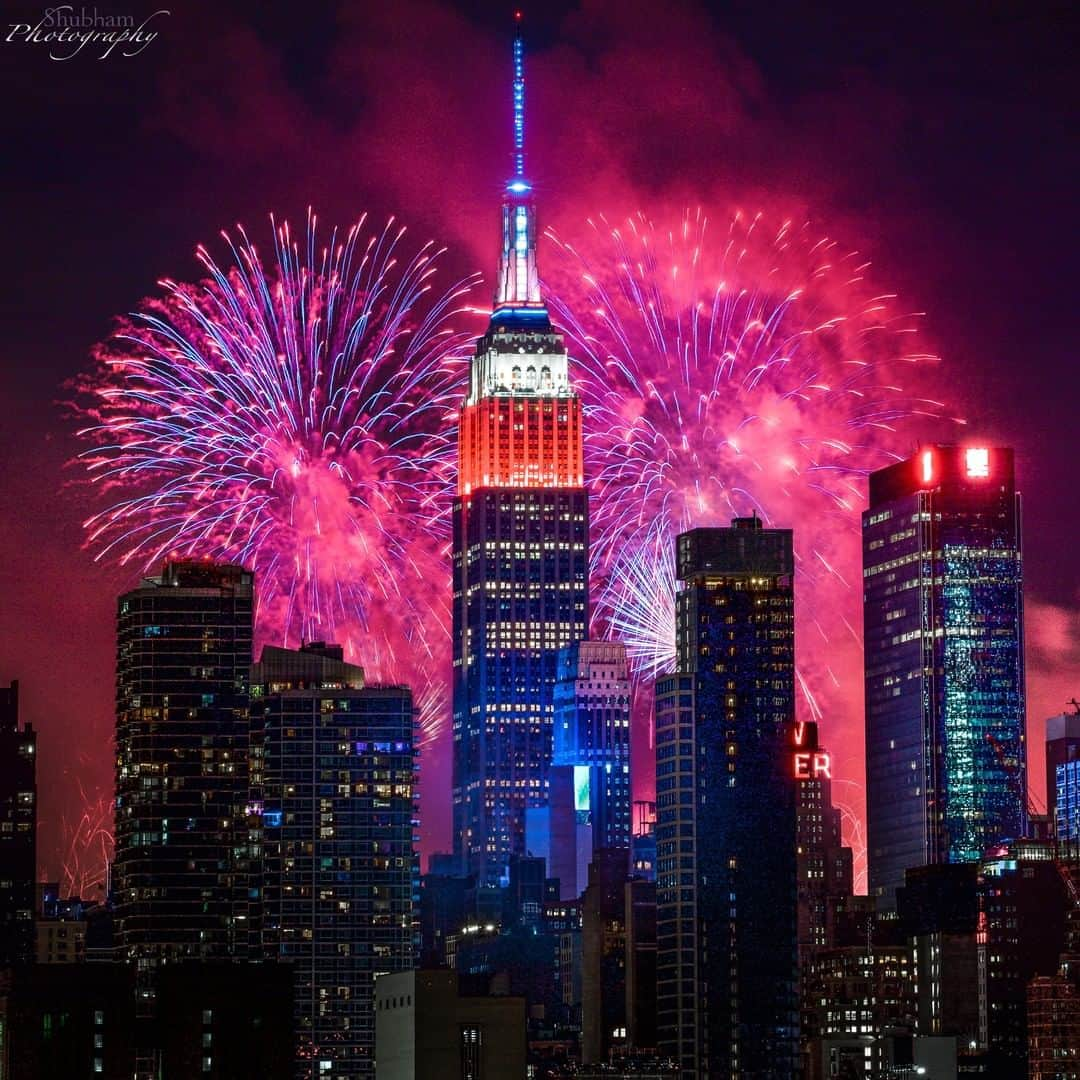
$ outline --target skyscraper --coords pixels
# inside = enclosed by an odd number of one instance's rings
[[[494,308],[487,332],[478,341],[460,421],[459,479],[453,514],[453,637],[454,641],[453,762],[454,844],[463,869],[492,884],[504,879],[510,855],[524,852],[525,809],[545,804],[552,747],[552,695],[559,648],[586,636],[588,621],[588,512],[583,480],[582,408],[570,384],[564,338],[553,330],[540,291],[536,260],[537,224],[531,189],[524,170],[524,83],[521,35],[514,41],[514,170],[505,190],[502,211],[502,249]]]
[[[864,617],[869,886],[872,893],[891,906],[906,869],[926,864],[978,860],[988,847],[1024,832],[1025,777],[1022,572],[1019,494],[1015,490],[1012,450],[1004,448],[934,446],[870,476],[869,507],[863,514]]]
[[[1052,828],[1056,825],[1058,802],[1057,786],[1058,782],[1058,767],[1070,761],[1080,760],[1080,710],[1074,706],[1074,712],[1061,714],[1048,718],[1046,722],[1045,742],[1046,803],[1049,818]]]
[[[816,951],[836,943],[835,926],[837,909],[853,892],[853,850],[843,845],[841,811],[833,806],[831,759],[829,752],[819,745],[817,722],[807,721],[795,724],[792,753],[792,771],[796,781],[798,898],[798,940],[801,966]]]
[[[297,1076],[310,1080],[353,1080],[374,1075],[374,990],[376,976],[414,968],[417,951],[418,862],[414,846],[414,723],[411,693],[406,687],[365,687],[362,668],[343,662],[341,647],[314,642],[297,651],[267,646],[251,674],[252,812],[261,822],[261,939],[264,958],[288,961],[293,967],[297,1036]]]
[[[589,813],[594,848],[630,848],[632,819],[630,777],[630,735],[631,689],[625,644],[614,642],[580,641],[567,646],[559,653],[558,676],[554,691],[554,739],[553,766],[573,769],[575,799],[579,808]]]
[[[200,561],[167,561],[160,576],[147,579],[119,599],[117,625],[116,817],[114,877],[118,947],[123,956],[134,959],[179,958],[213,959],[244,953],[247,936],[245,921],[249,886],[246,873],[247,693],[252,644],[253,575],[239,566]]]
[[[33,960],[35,951],[35,931],[37,790],[36,783],[36,733],[29,723],[19,728],[19,682],[13,681],[9,687],[0,687],[0,828],[0,967],[16,962]]]
[[[795,1075],[798,1055],[798,1011],[796,958],[796,810],[791,748],[794,699],[793,547],[791,530],[764,529],[757,518],[740,518],[729,528],[699,528],[677,537],[677,574],[684,584],[676,599],[677,671],[656,682],[657,875],[657,1013],[659,1054],[676,1060],[683,1080],[700,1077],[785,1078]]]

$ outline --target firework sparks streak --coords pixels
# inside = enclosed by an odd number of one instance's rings
[[[200,248],[205,278],[195,286],[170,282],[96,352],[94,372],[79,384],[86,468],[109,502],[85,524],[95,557],[152,568],[170,553],[236,560],[254,568],[260,582],[259,635],[264,640],[334,639],[378,679],[413,685],[429,745],[444,725],[449,668],[447,516],[454,469],[455,422],[472,335],[459,328],[472,278],[438,294],[432,280],[440,252],[427,243],[408,259],[399,256],[404,231],[393,224],[368,236],[362,222],[319,249],[312,216],[301,244],[281,225],[266,265],[241,228],[224,269]],[[865,474],[899,457],[909,446],[912,419],[941,416],[941,403],[908,395],[901,387],[936,358],[917,351],[917,314],[894,313],[894,297],[874,294],[863,282],[867,263],[804,228],[737,214],[717,229],[699,211],[662,230],[640,215],[615,229],[599,218],[578,245],[556,238],[548,287],[553,316],[567,336],[586,410],[596,620],[601,631],[625,641],[642,685],[674,664],[674,536],[686,529],[756,512],[766,524],[796,529],[798,678],[802,704],[813,716],[855,724],[861,672],[858,511]],[[858,821],[845,802],[846,831],[860,849]],[[650,695],[638,692],[636,710],[644,716]]]
[[[941,403],[911,396],[901,388],[937,358],[917,351],[917,314],[894,313],[894,297],[876,295],[864,284],[865,261],[789,222],[770,229],[763,218],[737,214],[716,228],[700,211],[663,230],[641,215],[616,228],[596,219],[579,245],[550,234],[559,254],[549,288],[554,316],[568,338],[586,411],[586,466],[591,485],[591,546],[598,629],[625,642],[640,679],[671,670],[675,660],[674,539],[679,532],[698,525],[726,525],[731,517],[757,514],[767,526],[794,527],[797,565],[798,684],[803,708],[835,730],[861,724],[861,616],[859,515],[867,472],[892,462],[910,445],[912,419],[941,416]]]
[[[432,283],[440,253],[431,242],[404,256],[404,229],[393,223],[368,235],[363,221],[320,248],[313,215],[303,239],[293,240],[287,223],[276,228],[268,264],[240,227],[237,240],[223,232],[231,260],[223,267],[200,247],[205,278],[196,285],[162,281],[163,297],[146,302],[96,354],[94,371],[81,385],[81,412],[92,421],[80,434],[93,445],[81,455],[91,478],[109,495],[109,505],[85,523],[95,557],[152,568],[171,554],[238,561],[254,569],[259,583],[258,637],[283,643],[322,639],[339,641],[374,681],[406,682],[417,692],[423,738],[434,739],[446,713],[448,588],[431,587],[449,576],[442,525],[454,460],[453,418],[469,335],[454,328],[472,280],[438,293]]]

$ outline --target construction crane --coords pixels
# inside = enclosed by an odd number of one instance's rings
[[[1006,757],[1005,749],[997,738],[988,732],[986,738],[993,748],[1001,765],[1006,771],[1020,796],[1025,802],[1029,816],[1041,816],[1045,814],[1045,808],[1040,808],[1024,784],[1019,766]],[[1074,908],[1080,911],[1080,891],[1073,877],[1070,861],[1062,857],[1061,848],[1058,841],[1055,822],[1050,822],[1050,855]],[[1070,703],[1075,705],[1080,714],[1080,705],[1074,700]]]

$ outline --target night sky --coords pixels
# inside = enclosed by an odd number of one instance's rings
[[[81,523],[98,504],[68,462],[78,450],[64,384],[85,369],[91,348],[164,277],[195,278],[194,248],[239,221],[263,230],[269,213],[301,222],[311,204],[327,222],[400,214],[418,238],[435,237],[450,246],[448,273],[494,270],[499,192],[508,169],[509,8],[475,4],[182,4],[154,21],[160,37],[136,57],[98,59],[98,49],[56,63],[44,46],[2,41],[5,225],[2,460],[0,678],[21,680],[24,717],[40,729],[40,864],[49,876],[94,867],[93,825],[110,817],[114,596],[139,575],[96,564],[83,546]],[[875,280],[924,317],[924,338],[943,359],[933,388],[978,439],[1014,446],[1024,499],[1031,777],[1040,796],[1042,720],[1080,692],[1079,527],[1075,448],[1080,377],[1074,358],[1077,218],[1076,15],[1066,4],[791,5],[738,2],[709,8],[664,4],[553,4],[525,8],[529,61],[529,152],[542,222],[570,236],[589,214],[704,206],[722,213],[739,206],[799,216],[871,258]],[[851,714],[822,736],[844,759],[861,758],[861,719]],[[43,7],[19,1],[5,6],[4,23],[38,21]],[[147,16],[156,6],[139,2],[97,10]],[[426,848],[449,841],[429,822]]]

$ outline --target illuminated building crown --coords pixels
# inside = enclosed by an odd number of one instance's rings
[[[481,487],[580,487],[583,483],[581,405],[570,384],[567,354],[562,336],[553,329],[541,295],[536,258],[536,214],[524,165],[524,49],[519,25],[513,48],[513,174],[506,184],[502,207],[502,247],[491,321],[485,335],[479,339],[472,364],[469,393],[462,411],[459,446],[459,491],[465,495]]]

